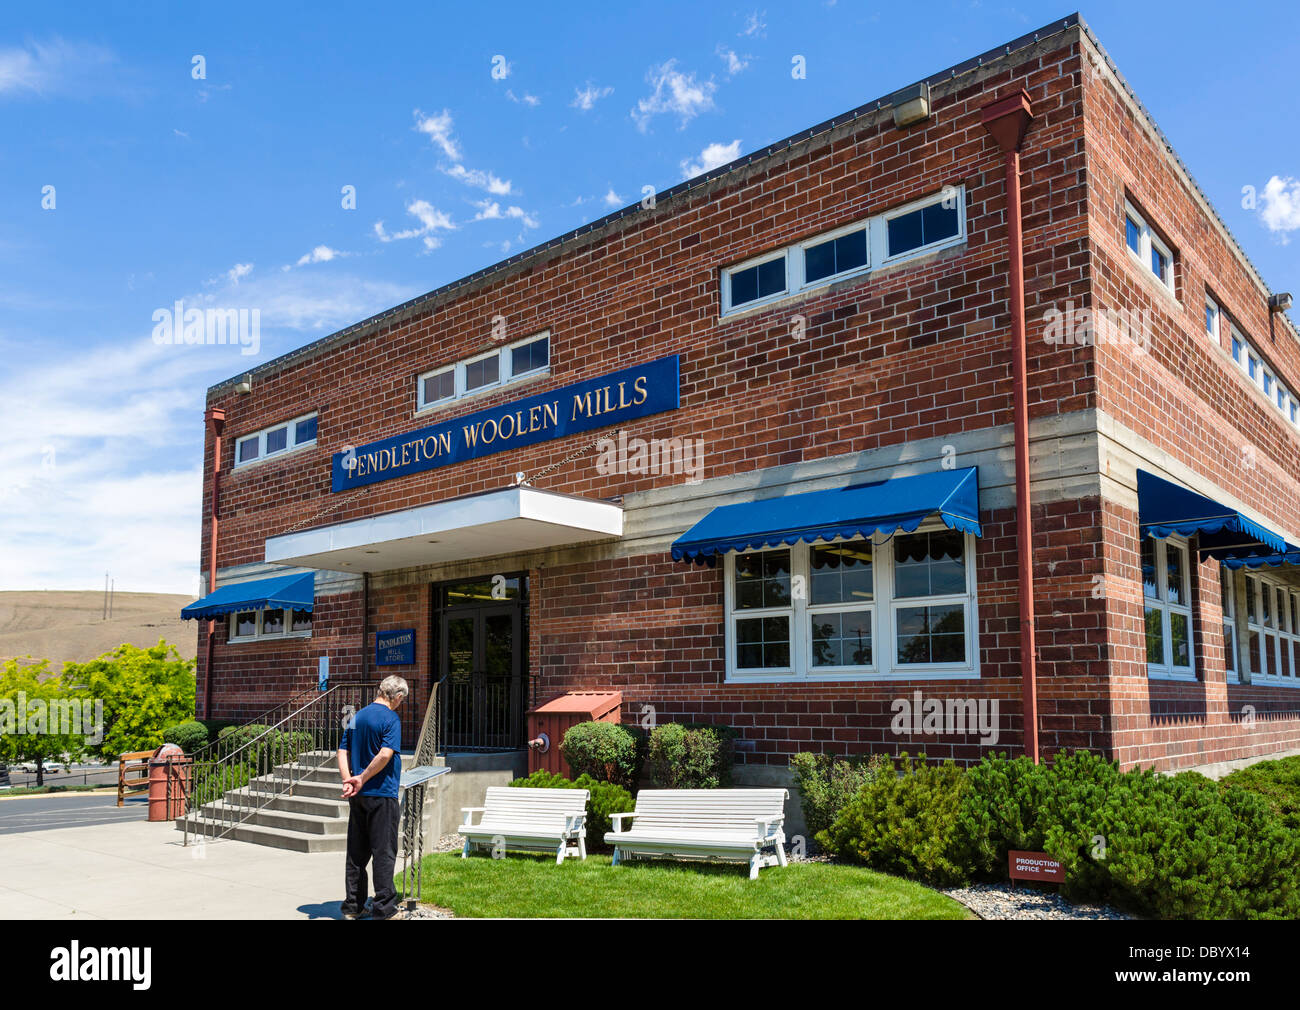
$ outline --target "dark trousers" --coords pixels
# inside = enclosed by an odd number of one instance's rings
[[[366,865],[373,860],[374,900],[372,904],[372,917],[385,918],[395,911],[398,899],[394,881],[394,869],[398,844],[400,812],[399,801],[392,797],[358,796],[349,800],[350,808],[347,839],[344,914],[358,912],[364,908],[368,892]]]

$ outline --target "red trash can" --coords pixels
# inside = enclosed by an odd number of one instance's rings
[[[171,743],[161,746],[149,761],[148,821],[152,822],[174,820],[185,815],[187,808],[187,796],[189,781],[189,760],[179,746]]]

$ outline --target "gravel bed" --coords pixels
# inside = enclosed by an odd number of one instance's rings
[[[455,915],[449,910],[432,904],[420,903],[413,909],[409,909],[403,906],[392,916],[393,920],[422,919],[452,919]]]
[[[998,920],[1115,920],[1132,919],[1130,915],[1105,905],[1071,904],[1056,893],[1023,886],[1014,889],[1008,884],[976,884],[966,888],[950,889],[941,892],[971,909],[981,919]]]

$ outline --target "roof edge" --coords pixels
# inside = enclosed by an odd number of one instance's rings
[[[894,98],[923,84],[934,86],[965,73],[981,69],[988,63],[1083,25],[1080,15],[1076,12],[1020,37],[886,94],[718,167],[655,194],[656,204],[684,196],[716,180],[814,139],[843,125],[892,106]],[[330,334],[319,338],[210,386],[207,392],[207,398],[249,376],[271,371],[330,343],[339,342],[452,292],[531,261],[579,238],[612,229],[613,225],[642,211],[638,202],[408,300]]]

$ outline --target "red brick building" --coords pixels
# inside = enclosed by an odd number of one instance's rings
[[[751,782],[776,773],[795,751],[918,753],[970,762],[989,750],[1091,748],[1122,762],[1171,769],[1234,761],[1300,747],[1300,585],[1287,550],[1300,541],[1300,344],[1295,327],[1088,28],[1073,16],[519,255],[295,351],[208,390],[203,566],[227,595],[256,602],[199,627],[199,708],[208,717],[252,717],[316,682],[322,656],[332,678],[400,673],[413,685],[417,716],[438,680],[444,749],[521,749],[524,710],[571,689],[621,690],[624,721],[698,720],[733,725]],[[257,591],[265,577],[315,572],[304,602]]]

